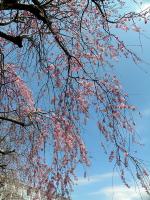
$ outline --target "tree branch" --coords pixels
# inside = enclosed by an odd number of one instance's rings
[[[11,150],[11,151],[8,150],[4,151],[0,150],[0,154],[5,155],[7,155],[15,152],[15,150]]]
[[[18,46],[19,48],[23,47],[22,43],[23,39],[21,36],[14,36],[8,35],[5,33],[0,31],[0,37],[1,37],[7,40],[12,42]]]
[[[8,4],[0,3],[0,11],[3,10],[13,10],[11,9],[18,10],[27,11],[31,13],[38,19],[43,21],[44,20],[44,16],[42,10],[40,9],[35,5],[29,4],[31,5],[18,3],[16,4]]]
[[[11,122],[19,125],[25,127],[25,126],[29,126],[33,123],[29,123],[27,124],[23,122],[10,118],[4,116],[0,116],[1,121],[2,120]]]
[[[0,162],[0,168],[4,169],[8,166],[5,164],[1,164]],[[1,184],[1,183],[0,182],[0,184]]]
[[[34,15],[37,19],[42,21],[45,24],[47,24],[47,21],[42,10],[35,5],[22,4],[16,3],[18,4],[8,4],[0,3],[0,11],[3,10],[10,10],[14,9],[19,10],[27,11]],[[0,37],[4,38],[5,39],[14,43],[14,44],[18,45],[19,48],[23,47],[22,43],[23,39],[23,37],[19,36],[12,36],[0,31]]]
[[[44,9],[40,7],[40,6],[37,0],[33,0],[33,3],[37,4],[35,5],[29,4],[31,5],[25,4],[18,4],[20,3],[14,4],[5,4],[1,3],[0,6],[0,11],[3,10],[8,10],[12,9],[21,10],[27,11],[33,14],[37,19],[42,21],[50,30],[51,32],[54,36],[56,41],[60,47],[62,49],[69,59],[70,59],[71,56],[67,49],[65,48],[63,44],[58,38],[56,34],[53,30],[51,26],[51,21],[48,20]],[[14,44],[17,44],[21,49],[22,45],[22,40],[23,38],[19,36],[13,37],[14,36],[10,36],[2,32],[0,32],[0,37],[2,37],[12,42],[14,42]]]

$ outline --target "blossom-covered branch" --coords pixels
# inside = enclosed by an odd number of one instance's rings
[[[149,188],[149,178],[148,173],[143,162],[134,155],[130,148],[136,141],[135,123],[131,114],[135,110],[135,106],[128,104],[128,96],[123,90],[120,82],[115,75],[107,72],[107,68],[112,67],[115,62],[123,56],[126,58],[132,58],[135,62],[139,62],[140,58],[126,46],[120,35],[111,30],[116,29],[125,33],[130,30],[140,33],[140,28],[136,22],[138,18],[146,24],[149,20],[148,11],[137,13],[134,12],[124,13],[124,2],[117,0],[113,1],[91,0],[55,0],[51,1],[43,0],[21,0],[16,2],[4,1],[0,2],[0,33],[1,51],[0,76],[0,124],[1,138],[5,138],[0,143],[1,150],[14,148],[15,153],[5,157],[5,163],[1,163],[5,168],[5,174],[9,174],[12,170],[15,177],[29,185],[45,192],[46,199],[51,199],[54,195],[59,194],[63,196],[69,196],[70,191],[72,191],[73,182],[76,177],[75,170],[79,163],[89,167],[88,151],[82,137],[82,127],[88,123],[91,113],[95,113],[98,128],[103,139],[100,143],[109,157],[109,161],[114,162],[114,166],[119,170],[120,176],[124,184],[129,187],[129,185],[126,180],[125,171],[129,170],[135,179],[136,183],[141,183],[148,194]],[[107,142],[110,148],[106,149]],[[0,172],[4,173],[3,168]]]

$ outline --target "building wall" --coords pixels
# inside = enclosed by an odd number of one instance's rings
[[[32,188],[21,183],[13,179],[14,180],[10,179],[6,178],[8,179],[3,180],[3,187],[1,184],[0,189],[0,200],[36,200],[48,200],[45,196],[44,198],[44,193],[38,190],[38,191],[34,188]],[[71,200],[69,199],[64,198],[60,196],[53,199],[54,200]]]

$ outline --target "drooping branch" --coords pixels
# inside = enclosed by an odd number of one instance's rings
[[[0,6],[1,15],[0,26],[0,36],[9,42],[2,44],[2,48],[7,52],[10,42],[13,46],[24,47],[21,51],[11,48],[14,53],[6,58],[1,71],[6,73],[4,85],[1,90],[1,103],[2,111],[8,110],[8,112],[1,112],[0,118],[2,138],[8,135],[8,139],[0,141],[3,150],[10,150],[14,148],[17,154],[15,160],[13,154],[5,154],[0,152],[0,157],[6,157],[6,167],[3,163],[6,172],[13,167],[16,171],[20,169],[18,177],[21,180],[22,175],[26,174],[28,180],[34,180],[28,184],[35,182],[37,187],[46,188],[52,180],[57,191],[61,188],[62,195],[67,196],[72,180],[73,171],[79,162],[88,165],[87,151],[80,135],[80,129],[78,124],[84,124],[90,114],[90,110],[94,108],[98,116],[98,128],[106,140],[112,144],[112,150],[108,159],[115,162],[120,171],[122,180],[126,184],[125,178],[122,173],[132,161],[136,171],[138,167],[138,176],[144,177],[144,172],[140,173],[143,169],[138,161],[132,159],[134,158],[128,149],[128,135],[123,135],[128,131],[132,133],[132,121],[127,119],[125,113],[133,109],[127,102],[126,96],[121,89],[119,82],[116,77],[105,74],[104,77],[99,66],[108,65],[108,56],[114,60],[121,54],[133,56],[133,53],[128,50],[120,39],[111,33],[111,25],[109,28],[109,23],[118,23],[118,27],[126,29],[126,22],[120,20],[120,14],[117,18],[115,12],[106,13],[112,6],[106,7],[103,0],[72,1],[68,0],[60,1],[45,1],[35,0],[14,2],[14,1],[1,1]],[[47,166],[39,156],[43,150],[45,156],[45,148],[47,151],[50,145],[48,142],[49,137],[53,139],[52,146],[54,150],[51,167]],[[124,16],[124,18],[132,18],[132,13]],[[51,189],[47,189],[49,197],[51,194]],[[32,61],[31,68],[28,60]],[[109,21],[117,19],[121,21]],[[36,64],[36,70],[32,67]],[[141,185],[147,186],[145,182]],[[29,42],[24,41],[25,37]],[[33,78],[29,79],[33,74]]]

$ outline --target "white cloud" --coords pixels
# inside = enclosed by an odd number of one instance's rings
[[[144,10],[150,9],[150,3],[143,3],[141,7],[142,12]]]
[[[113,178],[117,176],[117,174],[113,173],[107,173],[103,174],[97,175],[86,177],[88,178],[79,177],[77,181],[76,180],[76,184],[81,186],[82,185],[87,185],[96,183],[104,181],[104,180]]]
[[[136,11],[138,12],[147,11],[150,9],[150,3],[145,1],[145,3],[143,0],[142,4],[138,4]]]
[[[92,195],[96,195],[100,196],[103,195],[108,198],[108,200],[112,199],[115,200],[140,200],[142,195],[143,199],[143,200],[147,200],[146,199],[147,196],[145,192],[142,188],[138,190],[136,190],[133,186],[132,188],[128,188],[124,186],[113,186],[111,187],[106,187],[99,190],[95,192],[89,193],[89,195],[94,196]]]

